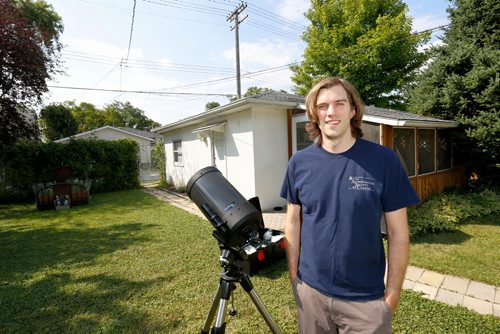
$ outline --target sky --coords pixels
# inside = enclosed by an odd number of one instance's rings
[[[115,101],[127,102],[144,111],[147,117],[164,125],[204,112],[207,102],[215,101],[223,105],[229,103],[229,96],[236,96],[236,40],[235,21],[230,21],[230,16],[243,2],[232,0],[46,0],[62,18],[64,30],[60,40],[64,46],[61,56],[63,73],[56,76],[48,83],[49,91],[44,97],[44,104],[63,102],[69,100],[92,103],[100,108]],[[309,6],[310,0],[249,0],[239,16],[238,32],[239,36],[241,87],[242,95],[249,87],[256,86],[292,92],[290,64],[301,60],[306,44],[299,38],[309,23],[304,15]],[[413,31],[420,31],[449,24],[446,9],[451,3],[447,0],[406,0],[413,23]],[[438,43],[442,30],[434,33],[430,43]]]

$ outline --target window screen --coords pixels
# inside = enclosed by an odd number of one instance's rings
[[[178,141],[173,141],[173,152],[174,158],[173,160],[175,165],[182,165],[183,163],[182,145],[182,141],[180,140],[176,140]]]
[[[416,174],[415,171],[415,129],[395,128],[394,131],[394,148],[401,161],[402,164],[407,173],[408,176],[413,176]]]
[[[362,122],[361,128],[363,132],[363,138],[367,140],[375,143],[380,144],[380,128],[378,124],[367,122]]]
[[[418,173],[421,174],[430,173],[435,171],[435,129],[418,129]]]
[[[437,130],[437,148],[438,152],[437,156],[438,160],[438,170],[448,169],[452,167],[452,148],[451,131],[448,129]]]
[[[314,142],[309,139],[309,135],[306,130],[305,127],[308,122],[304,122],[297,122],[296,125],[296,143],[297,151],[299,151],[305,148],[313,143]]]

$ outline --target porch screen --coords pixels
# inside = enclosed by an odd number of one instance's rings
[[[309,139],[309,136],[305,128],[305,127],[308,122],[304,122],[297,122],[296,125],[296,143],[297,151],[299,151],[305,148],[313,143],[314,142]]]
[[[394,148],[401,161],[402,164],[406,171],[408,176],[415,176],[415,130],[406,128],[394,128]]]
[[[452,150],[451,131],[448,129],[441,129],[437,131],[437,150],[438,166],[438,170],[448,169],[452,167]]]
[[[435,129],[418,129],[418,173],[423,174],[430,173],[435,171]]]
[[[363,132],[363,138],[367,140],[375,143],[380,144],[380,128],[378,124],[363,121],[361,127],[361,128]]]

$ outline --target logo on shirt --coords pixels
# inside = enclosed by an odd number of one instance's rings
[[[359,176],[349,176],[349,181],[351,185],[348,189],[366,191],[374,191],[375,182],[374,178]]]

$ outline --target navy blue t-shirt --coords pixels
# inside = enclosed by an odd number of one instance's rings
[[[301,248],[299,264],[299,277],[310,286],[325,294],[342,299],[355,300],[371,300],[381,298],[384,294],[385,255],[381,236],[380,223],[383,212],[390,212],[419,202],[418,196],[410,183],[397,155],[391,149],[358,138],[354,145],[347,151],[340,154],[332,154],[315,143],[295,154],[290,160],[280,195],[291,203],[301,205],[302,215],[301,240]]]

